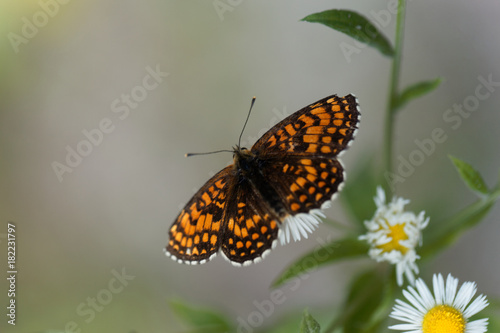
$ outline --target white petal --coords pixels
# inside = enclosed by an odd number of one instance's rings
[[[445,283],[444,285],[444,280],[441,274],[439,274],[433,276],[433,289],[435,297],[436,304],[446,304],[445,298],[446,294]]]
[[[451,305],[452,305],[455,299],[456,294],[458,286],[458,279],[453,277],[451,274],[448,274],[446,284],[446,290],[445,303]]]
[[[387,328],[395,330],[406,330],[410,329],[413,331],[408,331],[404,333],[422,333],[419,326],[418,325],[410,324],[399,324],[397,325],[390,326]]]
[[[383,191],[382,187],[378,186],[376,190],[376,196],[374,199],[375,203],[377,207],[381,207],[385,205],[386,199],[384,189]]]
[[[488,319],[480,319],[467,323],[467,324],[465,333],[482,333],[487,332]]]
[[[453,305],[455,307],[462,312],[464,311],[467,305],[472,299],[477,290],[476,286],[474,282],[466,282],[464,283],[463,283],[459,291],[458,292]]]
[[[408,301],[421,313],[425,313],[428,309],[425,305],[423,300],[417,292],[411,287],[409,287],[408,290],[409,291],[403,290],[403,294]],[[418,279],[417,282],[418,284]]]
[[[467,307],[463,314],[466,318],[469,318],[474,315],[483,310],[489,304],[485,296],[481,294]]]
[[[433,296],[432,294],[425,283],[422,279],[418,279],[416,282],[416,287],[422,300],[422,304],[426,309],[427,310],[431,308],[435,305],[435,301]]]

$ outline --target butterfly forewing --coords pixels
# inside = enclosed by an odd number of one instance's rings
[[[178,261],[186,263],[202,263],[207,260],[219,250],[221,239],[221,235],[224,229],[223,222],[223,217],[225,209],[232,178],[231,174],[232,166],[228,166],[213,177],[200,189],[186,205],[170,228],[170,239],[166,249],[168,254]]]
[[[345,148],[353,137],[358,122],[359,114],[356,97],[349,95],[341,98],[333,94],[294,113],[276,125],[263,135],[251,148],[263,158],[267,155],[279,154],[280,156],[293,155],[320,155],[326,157],[334,157]]]

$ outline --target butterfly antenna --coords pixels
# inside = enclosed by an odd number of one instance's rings
[[[238,147],[240,147],[240,146],[242,135],[249,119],[251,111],[255,102],[256,98],[255,95],[252,99],[249,111],[245,122],[242,130],[239,137],[238,143]]]
[[[196,156],[201,155],[205,155],[218,153],[223,152],[234,152],[230,150],[219,150],[217,151],[208,152],[198,153],[186,153],[185,156],[186,157]]]
[[[238,147],[240,146],[242,135],[249,119],[251,111],[255,102],[256,98],[255,95],[252,99],[249,111],[245,122],[242,130],[239,137],[238,143]],[[186,157],[196,156],[203,155],[213,154],[223,152],[234,152],[231,150],[217,150],[217,151],[198,153],[186,153],[185,156]]]

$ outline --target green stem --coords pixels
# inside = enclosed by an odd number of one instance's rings
[[[396,103],[399,96],[399,90],[398,92],[402,52],[405,20],[406,4],[406,0],[398,0],[398,8],[396,25],[394,51],[393,61],[391,71],[391,76],[389,89],[389,93],[385,118],[384,156],[384,168],[385,174],[392,173],[392,163],[393,133],[394,132],[393,125],[395,112],[397,107]],[[387,193],[392,192],[392,190],[387,182],[384,182]]]

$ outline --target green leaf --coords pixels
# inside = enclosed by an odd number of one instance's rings
[[[211,310],[198,308],[186,304],[179,300],[171,300],[169,303],[174,312],[181,318],[195,329],[191,332],[208,332],[212,333],[221,332],[227,332],[233,329],[224,316]]]
[[[344,332],[347,333],[354,332],[358,333],[365,330],[370,318],[378,307],[383,298],[384,282],[374,271],[370,271],[359,276],[351,286],[346,303],[344,307],[348,311],[344,317]]]
[[[307,308],[304,312],[299,331],[301,333],[319,333],[320,331],[320,326],[318,322],[308,313]]]
[[[447,220],[437,223],[430,224],[435,226],[424,234],[424,245],[419,252],[423,259],[432,255],[454,243],[460,236],[460,235],[480,222],[490,210],[500,195],[500,189],[497,189],[496,191],[479,200],[468,206]]]
[[[372,333],[379,332],[382,326],[387,319],[387,313],[393,304],[394,286],[394,281],[387,281],[374,271],[369,271],[358,275],[349,288],[349,292],[341,311],[338,315],[336,320],[328,327],[327,332],[331,332],[342,327],[342,332],[349,333]]]
[[[379,50],[383,54],[387,56],[393,56],[394,51],[390,43],[374,25],[363,16],[355,12],[347,10],[329,10],[309,15],[301,20],[304,21],[314,23],[320,23],[345,34],[355,39]]]
[[[289,266],[283,271],[273,283],[272,286],[276,287],[291,279],[292,278],[311,271],[327,264],[340,260],[354,257],[367,255],[370,246],[365,242],[360,241],[355,238],[346,238],[344,239],[335,241],[328,244],[320,244],[316,249],[305,255]]]
[[[500,332],[500,314],[498,313],[488,317],[489,318],[488,331],[493,332]],[[480,318],[482,318],[481,316]]]
[[[483,195],[488,193],[489,191],[483,179],[479,173],[469,164],[459,159],[449,155],[449,157],[455,166],[461,177],[468,186],[471,189],[476,192]]]
[[[488,332],[500,332],[500,299],[488,295],[489,306],[478,314],[473,316],[471,320],[485,318],[489,318],[488,328]]]
[[[360,161],[359,162],[356,168],[347,174],[345,185],[339,197],[345,207],[354,218],[356,223],[364,229],[363,222],[372,218],[375,212],[376,207],[374,201],[377,183],[375,172],[376,168],[374,164],[375,159],[372,155],[366,154],[368,157]]]
[[[406,88],[397,98],[393,107],[394,111],[401,108],[410,101],[424,95],[429,93],[436,89],[442,82],[441,78],[435,78],[437,79],[426,81],[420,82],[412,85]]]
[[[454,164],[462,178],[469,187],[481,195],[481,199],[469,205],[450,218],[439,223],[432,223],[425,232],[424,239],[424,245],[419,252],[423,258],[427,258],[452,244],[459,238],[462,233],[476,225],[484,218],[493,206],[500,195],[500,186],[496,186],[491,192],[489,192],[480,174],[467,163],[460,160],[450,155],[450,158]]]

